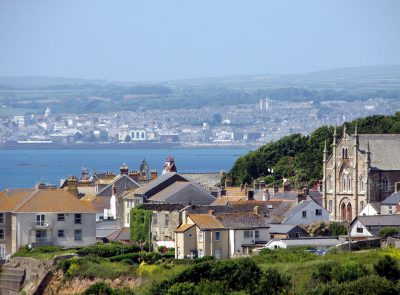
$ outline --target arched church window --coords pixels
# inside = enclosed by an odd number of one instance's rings
[[[332,176],[330,175],[328,175],[328,191],[332,191],[333,189],[333,185]]]
[[[346,216],[347,218],[346,212],[347,214],[346,210],[346,206],[345,203],[342,203],[341,208],[341,218],[343,221],[347,220]]]
[[[359,188],[360,192],[364,192],[364,177],[361,175],[359,178]]]
[[[360,201],[360,213],[364,208],[365,206],[364,201]]]
[[[348,148],[347,147],[343,147],[342,150],[342,158],[347,159],[348,157]]]
[[[382,181],[382,188],[384,192],[385,190],[385,192],[389,191],[389,182],[387,178],[385,176]]]
[[[329,200],[328,205],[328,210],[331,214],[332,213],[333,201],[331,200]]]
[[[346,211],[347,216],[347,220],[350,221],[352,220],[352,208],[351,203],[348,203],[347,206],[347,213]]]

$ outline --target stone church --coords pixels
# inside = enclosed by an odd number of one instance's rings
[[[400,186],[400,134],[358,134],[356,126],[354,135],[348,135],[345,127],[342,138],[338,141],[338,136],[335,129],[333,140],[333,150],[331,156],[327,153],[326,142],[323,157],[323,205],[330,213],[330,220],[345,220],[349,221],[355,218],[368,203],[373,202],[381,202],[389,196],[395,191],[395,186]]]

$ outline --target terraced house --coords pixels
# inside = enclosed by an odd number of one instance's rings
[[[52,188],[44,188],[40,186],[34,189],[8,189],[0,193],[0,252],[3,258],[15,252],[22,246],[28,245],[32,247],[43,245],[52,245],[64,247],[80,247],[96,243],[96,213],[89,202],[82,201],[69,191]]]

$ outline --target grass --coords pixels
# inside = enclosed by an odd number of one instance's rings
[[[44,246],[42,247],[38,247],[30,249],[27,247],[21,247],[18,251],[13,254],[14,257],[30,257],[42,260],[52,259],[56,256],[63,254],[75,253],[77,251],[73,249],[63,249],[59,247],[51,246]]]

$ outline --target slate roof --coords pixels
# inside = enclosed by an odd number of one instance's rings
[[[185,206],[181,204],[175,204],[167,203],[159,204],[149,203],[145,203],[141,206],[143,206],[143,209],[147,210],[158,211],[178,211],[184,208]]]
[[[189,205],[184,208],[184,210],[186,210],[188,214],[204,214],[209,212],[209,210],[213,210],[216,213],[233,213],[238,212],[233,208],[229,206],[220,206],[204,205],[206,206],[200,205]]]
[[[217,214],[216,219],[227,229],[243,229],[264,228],[268,227],[266,222],[264,218],[260,215],[255,214],[251,213],[225,213],[221,214]]]
[[[272,234],[286,234],[288,233],[296,227],[297,227],[297,225],[281,224],[270,224],[270,227],[269,232]]]
[[[186,179],[175,172],[168,172],[164,174],[151,181],[139,188],[135,191],[135,194],[140,194],[145,195],[148,197],[150,197],[158,192],[164,188],[163,183],[166,187],[168,183],[170,184],[176,181],[187,181]]]
[[[388,197],[383,201],[380,203],[383,205],[398,205],[400,201],[400,191],[395,193],[394,193]]]
[[[360,149],[366,154],[367,146],[368,141],[369,145],[371,154],[371,167],[374,169],[387,171],[394,170],[400,170],[400,134],[360,134],[359,137]]]
[[[102,196],[111,196],[112,194],[112,186],[115,185],[117,190],[117,194],[119,194],[128,189],[133,189],[140,188],[140,184],[139,184],[134,180],[128,176],[126,175],[121,175],[116,178],[112,180],[109,184],[102,188],[97,194],[97,195]],[[131,183],[128,186],[127,183]]]
[[[353,220],[351,224],[354,224],[358,219],[365,227],[372,226],[380,226],[378,227],[387,226],[400,226],[400,215],[396,214],[392,215],[382,215],[362,216],[358,216]]]
[[[190,200],[198,203],[208,204],[215,200],[215,197],[203,190],[189,182],[176,181],[164,189],[147,199],[152,202],[169,202],[169,200],[173,200],[175,202]]]
[[[105,237],[110,241],[130,241],[130,228],[128,227],[124,227],[122,228],[117,230]]]
[[[105,220],[97,222],[96,223],[96,238],[103,238],[108,236],[112,234],[118,230],[122,228],[121,227],[119,224],[119,221],[115,220]]]
[[[196,184],[199,184],[200,186],[211,187],[218,186],[216,185],[220,184],[221,178],[221,174],[219,173],[182,173],[181,176],[182,176],[189,181]]]
[[[95,211],[91,204],[80,200],[73,194],[67,190],[51,189],[41,190],[43,189],[27,190],[8,190],[0,193],[0,211],[7,211],[21,213],[35,212],[74,213],[95,213]]]

